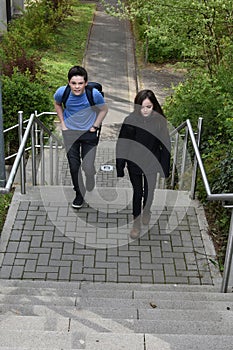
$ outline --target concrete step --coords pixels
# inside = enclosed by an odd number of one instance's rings
[[[71,305],[81,298],[89,298],[126,299],[139,299],[150,300],[154,299],[159,300],[180,300],[178,299],[197,301],[195,300],[204,301],[232,301],[233,299],[232,293],[202,292],[185,291],[181,292],[171,291],[158,291],[138,290],[100,289],[77,289],[39,288],[28,288],[6,287],[2,287],[0,291],[0,303],[4,301],[9,303],[12,302],[14,303],[15,299],[20,300],[26,303],[28,299],[32,300],[35,296],[35,303],[37,300],[46,301],[49,297],[54,304],[58,298],[62,304]]]
[[[16,349],[15,344],[19,344],[18,350],[48,349],[53,350],[61,349],[118,350],[122,349],[151,350],[191,350],[203,350],[232,349],[233,338],[232,334],[233,314],[233,293],[220,293],[217,286],[150,285],[103,283],[75,283],[38,281],[0,280],[0,329],[1,349],[9,350]]]
[[[51,281],[41,281],[4,279],[0,279],[0,295],[2,290],[7,287],[10,288],[32,289],[35,288],[36,290],[41,289],[47,289],[45,290],[55,289],[59,291],[67,290],[70,294],[70,291],[84,290],[85,292],[93,290],[120,290],[127,291],[125,290],[134,291],[162,291],[185,292],[220,292],[220,285],[193,285],[171,284],[153,284],[123,283],[107,283],[95,282],[97,283],[89,282],[73,282]]]
[[[43,295],[45,296],[37,295],[23,294],[21,295],[0,295],[0,304],[14,304],[16,303],[22,305],[28,305],[26,304],[33,305],[62,305],[71,306],[76,304],[77,298],[75,297],[62,297],[51,295]]]
[[[86,318],[78,316],[70,318],[66,316],[59,315],[55,318],[50,316],[46,317],[36,316],[16,316],[10,315],[4,316],[0,316],[1,330],[12,330],[25,332],[28,331],[64,332],[74,332],[78,331],[86,334],[103,332],[120,333],[146,333],[169,334],[215,335],[232,335],[232,318],[226,319],[207,320],[203,321],[201,319],[193,320],[188,319],[184,320],[177,319],[171,320],[164,320],[158,319],[154,320],[138,319],[109,319],[93,314],[92,317]]]
[[[154,334],[102,333],[91,333],[86,335],[78,332],[74,333],[54,332],[20,332],[16,331],[2,332],[0,329],[1,345],[0,350],[8,350],[17,349],[24,350],[65,349],[108,350],[134,349],[135,350],[188,350],[217,350],[221,349],[228,350],[232,350],[233,336],[186,335]],[[21,344],[21,346],[16,348],[14,344]]]
[[[89,298],[93,299],[100,299],[104,298],[109,299],[121,299],[149,300],[147,301],[156,300],[179,300],[202,301],[228,301],[233,302],[233,293],[217,293],[211,292],[213,293],[203,292],[187,292],[163,291],[136,291],[138,290],[133,291],[103,290],[89,290],[82,294],[85,298],[85,299]],[[79,293],[78,296],[82,296]]]
[[[137,315],[138,311],[136,307],[127,308],[127,307],[120,308],[106,307],[108,306],[102,307],[78,308],[74,306],[73,307],[67,306],[55,306],[50,304],[46,305],[36,305],[4,304],[0,304],[0,315],[31,316],[56,317],[64,317],[75,318],[79,317],[86,318],[93,318],[98,317],[110,319],[137,319]]]
[[[231,320],[219,322],[211,321],[212,322],[204,321],[205,322],[199,321],[179,321],[175,320],[173,321],[167,320],[163,321],[141,320],[133,320],[133,322],[128,322],[128,325],[133,332],[135,333],[168,334],[199,335],[225,335],[232,336],[232,318]],[[127,324],[124,323],[126,328]]]
[[[78,297],[77,299],[73,298],[66,298],[42,297],[44,296],[37,297],[21,296],[16,298],[15,296],[2,296],[1,298],[0,311],[5,306],[9,305],[9,307],[37,306],[42,305],[54,307],[69,306],[74,306],[78,309],[82,309],[84,308],[89,310],[97,308],[115,309],[113,308],[122,309],[126,308],[147,309],[156,308],[160,309],[197,310],[217,310],[222,311],[233,310],[233,301],[223,300],[212,300],[207,300],[201,301],[197,299],[193,300],[191,299],[187,300],[180,298],[179,300],[157,298],[156,297],[145,299],[136,299],[110,298],[84,298]]]
[[[82,291],[76,288],[52,288],[40,287],[36,288],[24,286],[20,287],[7,287],[9,286],[4,287],[0,286],[0,299],[3,295],[6,296],[11,296],[20,297],[24,295],[27,296],[39,296],[44,297],[48,296],[55,297],[59,297],[70,298],[79,296],[84,294],[84,291]]]
[[[28,331],[47,331],[68,332],[70,325],[70,319],[67,317],[60,316],[55,317],[29,316],[21,316],[17,315],[0,315],[0,329],[3,330]]]
[[[41,331],[37,330],[33,331],[24,331],[10,330],[6,331],[5,329],[0,329],[1,346],[4,347],[14,348],[16,344],[20,344],[21,348],[32,348],[39,349],[43,348],[48,349],[54,348],[65,349],[73,349],[73,340],[76,337],[68,332],[59,332]]]
[[[162,321],[166,320],[173,321],[213,321],[217,323],[222,321],[233,320],[233,312],[230,310],[225,311],[211,310],[189,310],[191,309],[183,310],[176,309],[174,310],[165,309],[161,309],[155,308],[157,309],[144,310],[146,309],[138,309],[138,319],[143,320],[153,320]]]
[[[166,335],[146,334],[145,337],[146,350],[221,350],[232,350],[233,336],[208,336],[200,335],[202,336],[196,335],[169,335],[171,334]]]
[[[121,290],[144,291],[162,291],[183,292],[220,292],[220,286],[216,285],[193,285],[171,284],[149,284],[127,283],[96,283],[82,282],[80,288],[86,291],[93,290],[103,290],[105,291],[109,289],[112,290]]]
[[[91,307],[81,308],[66,306],[55,306],[50,304],[44,305],[31,305],[9,304],[2,304],[0,307],[0,315],[11,316],[32,316],[56,318],[67,317],[71,319],[75,319],[80,318],[88,320],[95,318],[106,319],[129,319],[152,320],[165,321],[163,320],[178,321],[212,321],[216,322],[223,321],[232,320],[233,316],[232,309],[219,309],[207,307],[202,309],[189,309],[191,308],[181,309],[155,308],[150,305],[146,308],[134,307],[118,307],[114,308],[107,305],[104,307]]]
[[[179,300],[174,300],[151,298],[150,300],[140,299],[134,299],[130,300],[126,299],[97,298],[86,298],[88,299],[83,299],[75,305],[79,308],[87,308],[89,309],[95,307],[109,307],[113,308],[136,307],[137,309],[142,308],[154,308],[152,307],[163,309],[180,309],[201,310],[205,309],[210,310],[233,310],[233,301],[221,301],[219,297],[219,301],[212,301],[186,300],[182,300],[182,298]]]

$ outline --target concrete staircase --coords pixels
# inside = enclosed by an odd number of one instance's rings
[[[52,350],[59,349],[117,350],[122,349],[145,350],[218,350],[233,350],[233,293],[219,294],[219,287],[211,286],[131,284],[72,282],[33,281],[11,280],[0,280],[0,350],[25,349],[48,349]]]

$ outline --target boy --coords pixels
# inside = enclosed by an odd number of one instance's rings
[[[73,66],[68,73],[68,83],[71,90],[67,100],[65,108],[62,104],[62,99],[66,86],[62,86],[58,88],[54,95],[54,103],[57,114],[61,124],[61,128],[66,149],[71,176],[76,196],[71,206],[77,209],[81,208],[84,200],[85,190],[91,191],[95,185],[95,181],[94,176],[96,172],[94,164],[98,139],[97,132],[108,111],[108,108],[101,93],[95,87],[92,91],[92,95],[95,106],[91,107],[86,91],[86,87],[88,83],[88,75],[86,69],[80,66]],[[81,169],[81,166],[86,176],[86,188],[84,185]]]

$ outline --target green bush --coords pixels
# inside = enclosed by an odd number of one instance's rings
[[[171,124],[176,127],[189,118],[195,131],[199,117],[203,118],[203,126],[201,138],[201,153],[212,190],[218,193],[223,192],[227,190],[233,192],[232,184],[233,180],[233,165],[232,161],[233,129],[233,71],[232,66],[225,67],[221,66],[214,77],[212,78],[206,73],[195,72],[189,75],[186,81],[175,88],[174,95],[168,98],[164,106],[165,111]],[[205,196],[204,189],[201,185],[200,196],[203,200]]]
[[[73,1],[71,0],[41,0],[44,4],[46,11],[46,20],[53,29],[57,28],[62,21],[68,16],[72,14],[71,6],[72,6]]]
[[[33,6],[29,5],[28,4],[27,9],[23,14],[23,15],[17,18],[12,20],[8,25],[8,32],[3,35],[2,47],[3,49],[1,56],[7,58],[16,56],[18,51],[22,48],[26,49],[36,47],[41,48],[45,48],[49,46],[53,41],[53,37],[50,26],[46,22],[45,15],[46,17],[46,10],[42,4],[35,3]]]
[[[162,41],[160,37],[154,37],[148,41],[148,62],[153,63],[159,63],[170,60],[177,60],[181,59],[181,50],[180,50],[175,46],[170,43],[162,42]]]
[[[190,74],[184,83],[180,83],[175,89],[174,95],[168,98],[164,106],[164,109],[172,125],[177,126],[187,119],[189,118],[194,128],[197,124],[199,117],[203,118],[203,127],[202,140],[204,144],[211,144],[211,146],[218,141],[222,144],[229,142],[229,129],[227,126],[227,122],[230,126],[230,121],[233,117],[233,87],[233,69],[229,67],[224,69],[222,67],[212,79],[206,72],[199,72],[195,71]],[[225,80],[228,75],[227,83]]]
[[[1,212],[0,219],[0,233],[5,222],[5,219],[7,215],[7,212],[9,208],[13,194],[13,192],[8,193],[10,194],[1,195],[0,198],[0,214]]]
[[[72,0],[26,0],[25,5],[26,9],[21,16],[14,19],[8,24],[8,31],[3,36],[0,49],[0,53],[1,61],[6,62],[13,60],[22,55],[22,50],[27,51],[28,57],[33,48],[42,49],[47,48],[55,43],[55,29],[70,15]]]
[[[24,73],[28,71],[30,74],[30,78],[32,81],[36,79],[36,76],[39,71],[41,71],[41,58],[37,56],[39,55],[34,54],[30,56],[28,54],[25,49],[21,48],[21,54],[18,53],[15,58],[13,57],[12,57],[5,61],[1,61],[1,73],[6,76],[11,77],[14,72],[15,68],[17,68],[18,69],[20,73]]]
[[[2,96],[3,112],[3,116],[4,130],[18,123],[18,112],[23,111],[24,115],[24,119],[28,119],[32,113],[34,113],[36,109],[39,113],[45,111],[49,111],[53,108],[51,100],[47,90],[43,86],[42,84],[36,81],[31,81],[31,77],[29,72],[22,74],[15,69],[14,73],[11,77],[3,76],[2,79]],[[5,134],[6,156],[7,154],[7,148],[16,149],[18,144],[17,139],[17,131],[9,133]],[[49,125],[50,129],[53,128],[53,122],[51,116],[49,119],[47,116],[46,120],[42,120],[45,124]]]
[[[23,17],[19,19],[19,24],[25,28],[26,28],[28,37],[31,38],[30,43],[30,47],[38,47],[42,48],[49,47],[54,41],[54,31],[60,24],[70,13],[71,1],[69,0],[61,0],[56,2],[51,0],[28,0],[26,10]]]
[[[2,78],[2,100],[3,106],[4,124],[4,128],[6,128],[17,123],[17,115],[18,111],[23,110],[26,118],[28,118],[35,110],[42,111],[50,110],[53,108],[52,103],[45,88],[44,89],[43,85],[36,81],[31,81],[31,77],[29,72],[22,74],[15,70],[11,78],[4,76]]]
[[[210,187],[212,193],[233,193],[233,101],[233,64],[219,66],[214,76],[210,77],[206,71],[199,72],[195,71],[190,74],[185,82],[176,87],[174,95],[165,102],[164,109],[170,121],[173,125],[177,126],[189,118],[195,131],[199,117],[203,117],[203,130],[201,138],[201,154]],[[197,195],[199,200],[204,204],[209,226],[209,232],[214,242],[218,258],[220,269],[224,268],[223,267],[227,239],[229,231],[230,219],[230,213],[223,207],[221,202],[210,202],[206,200],[206,192],[199,173],[197,184]]]
[[[222,154],[222,156],[220,162],[214,164],[214,169],[219,175],[214,178],[213,189],[214,192],[218,193],[222,192],[227,193],[233,193],[233,145],[231,145],[231,148],[227,148]]]

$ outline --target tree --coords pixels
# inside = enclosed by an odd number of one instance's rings
[[[142,0],[129,0],[126,5],[120,0],[119,0],[115,6],[108,6],[107,1],[104,2],[107,10],[114,15],[123,18],[127,18],[137,23],[140,28],[141,37],[148,46],[148,59],[155,62],[162,58],[185,59],[208,68],[210,75],[214,72],[216,67],[222,62],[228,59],[233,45],[232,40],[233,4],[231,0],[201,0],[197,1],[187,0],[151,0],[149,3]]]

